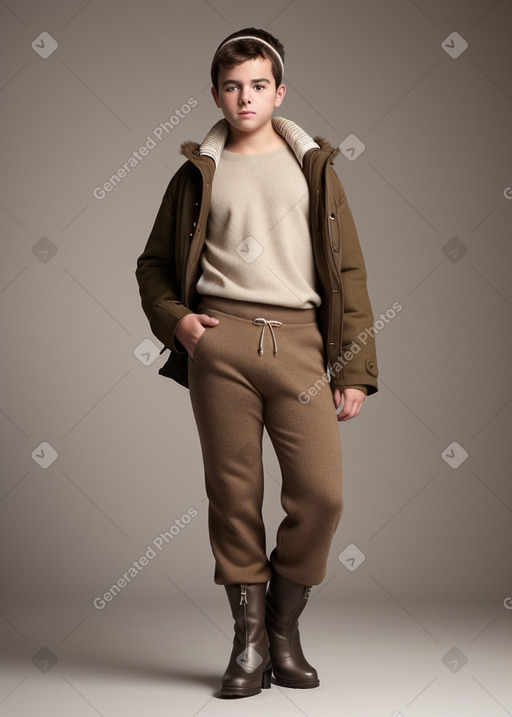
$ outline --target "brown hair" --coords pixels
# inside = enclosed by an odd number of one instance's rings
[[[270,60],[272,67],[272,71],[276,84],[276,89],[282,83],[283,75],[281,64],[273,52],[264,44],[252,39],[242,39],[229,43],[224,47],[222,47],[227,41],[240,36],[252,36],[260,38],[271,45],[276,51],[284,62],[284,45],[276,38],[264,30],[251,27],[236,32],[224,39],[215,52],[211,67],[211,80],[214,87],[218,91],[218,75],[221,67],[232,68],[246,61],[259,57]]]

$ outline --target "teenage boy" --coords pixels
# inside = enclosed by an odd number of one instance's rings
[[[365,396],[378,391],[375,346],[367,331],[374,321],[366,287],[366,271],[353,219],[341,184],[331,164],[339,151],[319,136],[313,139],[291,120],[271,116],[284,100],[284,48],[278,40],[266,31],[248,27],[229,36],[216,50],[211,67],[212,96],[224,115],[201,143],[185,142],[180,149],[187,159],[171,180],[136,271],[143,307],[155,335],[172,353],[160,373],[188,387],[202,451],[209,508],[208,519],[210,541],[215,560],[214,583],[225,586],[236,628],[230,661],[222,680],[221,696],[250,696],[269,686],[272,671],[277,684],[298,689],[319,686],[318,672],[304,659],[297,623],[312,586],[324,580],[328,553],[343,510],[340,437],[337,423],[359,415]],[[264,426],[274,446],[282,474],[281,504],[286,514],[277,532],[276,546],[267,559],[262,507],[263,492],[262,437]]]

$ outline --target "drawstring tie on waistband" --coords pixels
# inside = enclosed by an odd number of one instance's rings
[[[275,320],[268,320],[261,317],[256,318],[252,322],[256,325],[261,325],[262,327],[258,351],[258,355],[263,355],[263,342],[265,331],[266,326],[269,326],[273,342],[273,354],[276,355],[277,353],[277,343],[273,327],[276,326],[282,326],[282,322]]]

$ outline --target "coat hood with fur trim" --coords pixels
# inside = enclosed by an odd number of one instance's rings
[[[274,117],[272,121],[273,128],[288,142],[302,168],[305,154],[311,149],[318,149],[333,159],[340,151],[324,138],[319,136],[311,137],[298,125],[292,121],[281,117]],[[223,148],[229,136],[229,125],[226,119],[222,119],[215,124],[200,144],[190,140],[182,143],[180,153],[188,159],[193,155],[208,156],[212,158],[217,166]]]

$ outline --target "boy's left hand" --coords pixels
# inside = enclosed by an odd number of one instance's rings
[[[365,397],[365,393],[359,389],[353,388],[345,388],[343,391],[343,410],[337,415],[338,421],[342,421],[350,419],[356,416],[360,413]],[[340,407],[342,400],[340,391],[337,387],[333,393],[334,403],[337,410]]]

